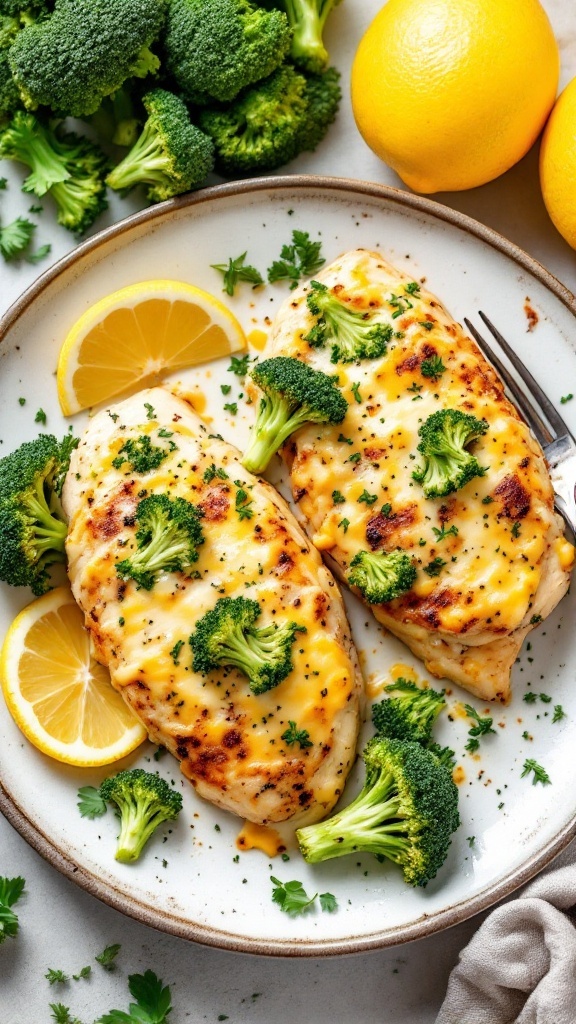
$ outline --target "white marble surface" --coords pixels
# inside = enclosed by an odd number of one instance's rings
[[[286,1024],[298,1019],[320,1024],[432,1024],[445,992],[447,978],[460,950],[479,923],[478,918],[429,939],[394,949],[346,958],[280,960],[230,953],[196,946],[148,928],[120,915],[73,885],[42,860],[0,816],[0,875],[25,875],[28,892],[18,906],[22,928],[16,941],[7,941],[0,949],[0,1021],[4,1024],[49,1024],[49,1002],[62,1001],[86,1024],[113,1007],[127,1008],[127,974],[151,968],[173,988],[172,1023],[214,1021],[224,1013],[232,1024]],[[548,219],[538,189],[537,146],[515,168],[493,183],[466,193],[436,194],[435,199],[485,222],[527,250],[572,290],[576,290],[576,254],[563,242]],[[299,158],[287,170],[367,179],[403,187],[395,175],[370,152],[356,131],[347,97],[339,121],[317,152]],[[365,28],[381,5],[381,0],[346,0],[333,15],[328,39],[335,63],[341,68],[345,85],[354,50]],[[52,242],[52,255],[40,267],[0,265],[0,308],[3,312],[44,268],[73,248],[72,236],[55,225],[47,204],[37,234],[37,243]],[[562,86],[576,74],[576,8],[563,0],[543,0],[562,48]],[[91,980],[50,987],[43,976],[49,966],[74,974],[107,944],[117,942],[122,944],[117,971],[108,974],[95,964]],[[9,190],[0,194],[0,219],[5,222],[28,209],[30,200],[19,192],[20,172],[8,167]],[[97,226],[102,227],[139,208],[137,198],[114,202]]]

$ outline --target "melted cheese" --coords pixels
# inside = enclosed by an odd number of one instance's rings
[[[255,849],[262,851],[268,857],[272,858],[285,851],[286,846],[282,838],[276,830],[270,827],[247,821],[236,838],[236,845],[238,849],[245,851]]]

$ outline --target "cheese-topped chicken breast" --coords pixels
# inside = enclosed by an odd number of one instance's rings
[[[501,382],[476,346],[440,303],[419,284],[390,266],[379,254],[360,250],[344,255],[290,295],[277,316],[264,358],[293,357],[328,375],[337,375],[337,384],[349,405],[344,419],[301,427],[284,446],[294,495],[310,538],[339,576],[369,603],[376,618],[415,652],[433,675],[452,679],[483,699],[508,700],[511,668],[527,632],[548,615],[567,590],[574,551],[564,537],[543,453],[503,391]]]
[[[100,661],[109,668],[113,685],[143,722],[153,740],[167,746],[201,796],[254,822],[312,822],[324,816],[338,799],[355,755],[362,681],[338,586],[279,495],[241,467],[237,450],[211,434],[186,403],[161,387],[144,391],[93,418],[73,455],[62,498],[70,523],[67,551],[73,593],[84,613]]]

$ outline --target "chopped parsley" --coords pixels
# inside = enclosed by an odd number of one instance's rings
[[[248,493],[241,487],[236,491],[235,507],[240,520],[253,518],[254,512],[250,507],[253,504],[253,500],[249,499]]]
[[[149,403],[144,403],[144,407],[146,410],[146,415],[148,420],[154,420],[156,417],[156,413],[154,407]]]
[[[357,403],[360,404],[362,403],[362,398],[360,394],[360,383],[355,383],[351,385],[351,390]]]
[[[350,454],[350,456],[344,461],[347,462],[357,463],[359,462],[361,458],[361,454],[357,452]]]
[[[77,806],[81,816],[92,820],[105,814],[108,806],[101,796],[98,788],[91,786],[85,786],[78,789],[78,801]]]
[[[511,530],[511,534],[515,539],[519,537],[521,532],[521,526],[520,522],[515,522],[512,527]]]
[[[533,774],[532,784],[535,785],[539,782],[544,785],[552,783],[547,771],[533,759],[527,759],[524,763],[521,775],[522,778],[528,775],[532,772]]]
[[[390,518],[392,511],[392,505],[388,502],[381,505],[380,513],[386,518]]]
[[[345,498],[339,490],[333,490],[332,495],[332,499],[334,504],[340,504],[345,502]]]
[[[0,229],[0,252],[6,262],[22,257],[30,242],[33,234],[36,229],[36,225],[25,218],[19,217]]]
[[[345,437],[342,433],[340,433],[337,440],[341,443],[345,443],[349,445],[353,445],[353,440],[350,438]]]
[[[228,395],[231,391],[231,385],[220,385],[220,388],[221,392],[224,396]]]
[[[428,331],[431,331],[435,325],[433,321],[426,320],[424,321],[419,321],[419,325]],[[439,372],[444,372],[445,368]],[[428,376],[428,373],[423,375]]]
[[[443,524],[441,529],[435,527],[431,527],[437,541],[441,541],[445,539],[450,536],[457,536],[459,532],[457,527],[453,525],[447,530],[444,524]]]
[[[305,749],[314,745],[313,744],[309,737],[309,732],[304,729],[298,729],[295,721],[289,720],[288,727],[280,737],[289,745],[296,743],[298,743],[301,749]]]
[[[18,930],[19,923],[17,914],[11,909],[20,898],[24,890],[25,884],[25,879],[19,876],[11,878],[5,877],[0,877],[0,945],[4,942],[7,937],[16,937]]]
[[[238,406],[236,402],[231,402],[233,403],[228,403],[224,404],[224,410],[230,412],[232,416],[236,416],[238,412]]]
[[[279,259],[274,261],[268,269],[267,274],[269,283],[285,280],[289,281],[291,290],[297,287],[301,278],[313,276],[326,262],[321,252],[321,241],[311,242],[309,232],[293,230],[291,244],[282,246]]]
[[[464,748],[470,752],[475,752],[479,747],[479,741],[480,737],[490,734],[495,734],[496,730],[493,727],[493,718],[488,716],[482,717],[479,714],[472,706],[465,704],[464,709],[468,717],[472,719],[476,724],[469,729],[468,734],[470,738]]]
[[[370,494],[365,488],[362,493],[358,499],[358,503],[364,503],[370,506],[374,504],[377,500],[377,494]]]
[[[210,483],[215,478],[223,480],[229,479],[228,475],[224,469],[216,467],[213,462],[204,472],[202,478],[204,483]]]
[[[558,704],[554,706],[554,712],[552,720],[552,724],[562,720],[567,715],[563,709],[562,705]]]
[[[45,978],[47,979],[50,985],[57,984],[55,983],[64,984],[69,980],[67,975],[61,970],[57,970],[48,968]]]
[[[180,639],[174,644],[173,648],[169,652],[172,659],[175,665],[179,665],[179,658],[180,652],[182,648],[185,644],[184,640]]]
[[[39,408],[35,415],[35,419],[34,422],[39,423],[46,426],[47,420],[47,415],[43,409]]]
[[[561,397],[560,400],[561,404],[565,404],[574,398],[573,393],[569,393],[566,395]]]
[[[339,523],[338,526],[343,529],[344,533],[347,533],[348,528],[350,524],[350,522],[347,518],[343,518]]]
[[[244,356],[240,357],[231,356],[231,361],[230,365],[227,369],[227,371],[232,373],[239,377],[245,377],[248,371],[248,367],[250,362],[250,354],[246,353]]]
[[[110,971],[115,970],[116,966],[115,960],[121,948],[121,944],[111,944],[104,949],[100,954],[95,957],[95,959],[105,970]]]
[[[428,563],[428,565],[423,567],[425,572],[431,577],[437,577],[440,573],[442,569],[447,563],[440,557],[438,556]]]

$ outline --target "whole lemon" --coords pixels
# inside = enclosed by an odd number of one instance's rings
[[[557,101],[551,114],[543,136],[540,154],[540,181],[545,205],[552,220],[558,230],[569,244],[576,249],[576,77],[566,87]]]
[[[527,152],[542,128],[554,102],[559,76],[559,50],[548,18],[538,0],[389,0],[367,29],[355,55],[351,82],[353,111],[358,128],[368,145],[414,190],[427,193],[443,190],[460,190],[478,186],[505,172]]]

